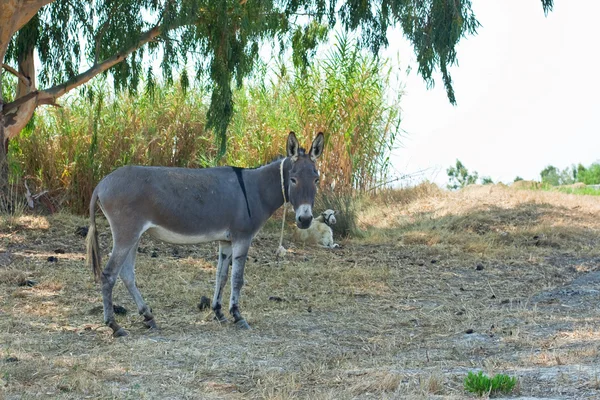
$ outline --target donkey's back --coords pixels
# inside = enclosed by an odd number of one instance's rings
[[[246,210],[243,194],[234,168],[222,167],[202,169],[132,166],[126,166],[118,169],[105,177],[98,185],[95,191],[100,205],[110,224],[112,229],[125,230],[146,228],[152,235],[173,243],[197,243],[206,241],[227,239],[225,230],[230,229],[232,222],[244,219]]]

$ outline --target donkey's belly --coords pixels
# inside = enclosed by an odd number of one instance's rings
[[[160,226],[151,226],[147,231],[152,237],[174,244],[194,244],[222,240],[230,240],[230,233],[227,231],[198,233],[183,233],[172,231]]]

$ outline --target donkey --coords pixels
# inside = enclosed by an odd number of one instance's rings
[[[101,280],[105,323],[112,329],[114,337],[125,336],[129,333],[115,321],[112,292],[119,275],[135,302],[147,328],[157,328],[151,308],[144,301],[135,283],[135,259],[140,238],[145,231],[156,238],[173,244],[194,244],[212,241],[219,241],[219,255],[217,265],[215,290],[212,305],[216,321],[228,322],[222,311],[222,294],[227,281],[230,263],[232,268],[229,312],[238,328],[250,329],[240,311],[239,302],[248,250],[255,235],[273,213],[287,201],[294,206],[296,225],[305,230],[311,225],[314,200],[319,179],[315,161],[323,152],[324,138],[321,132],[313,140],[309,155],[300,147],[294,132],[290,132],[287,141],[287,157],[255,169],[246,169],[234,167],[219,167],[200,169],[160,167],[127,166],[119,168],[102,179],[93,192],[90,204],[90,226],[87,238],[87,256],[96,278]],[[101,270],[98,239],[95,221],[95,207],[97,200],[109,223],[113,239],[113,249],[105,269]]]

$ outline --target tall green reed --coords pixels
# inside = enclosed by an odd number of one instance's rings
[[[326,135],[326,147],[320,166],[322,187],[342,191],[366,191],[385,178],[389,167],[389,154],[397,138],[400,120],[399,97],[390,102],[388,97],[391,71],[384,62],[362,52],[345,37],[338,37],[337,43],[322,59],[318,59],[311,68],[304,72],[291,70],[284,64],[276,65],[276,71],[265,67],[258,74],[256,81],[236,94],[236,111],[229,133],[230,144],[247,147],[245,153],[230,151],[228,161],[252,164],[250,160],[267,161],[280,150],[280,144],[290,129],[296,130],[307,145],[316,132],[323,131]]]

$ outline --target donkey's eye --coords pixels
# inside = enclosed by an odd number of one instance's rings
[[[290,178],[290,183],[291,181],[292,185],[296,185],[297,183],[297,179],[295,178]]]

